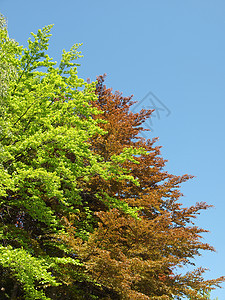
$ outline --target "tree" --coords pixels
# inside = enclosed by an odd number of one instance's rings
[[[28,48],[24,48],[9,38],[3,18],[1,16],[0,37],[0,68],[2,81],[0,85],[1,104],[0,113],[0,225],[0,277],[1,291],[0,298],[9,299],[54,299],[54,287],[60,290],[61,286],[70,286],[75,282],[90,281],[84,271],[84,266],[65,238],[73,230],[73,239],[79,238],[85,241],[93,230],[96,223],[96,219],[83,195],[83,188],[94,174],[107,181],[114,178],[119,181],[124,179],[135,183],[135,179],[117,164],[118,160],[124,161],[133,157],[138,152],[131,149],[111,158],[111,162],[105,162],[102,157],[92,151],[88,142],[93,136],[105,133],[99,126],[99,119],[91,117],[100,113],[92,104],[96,100],[95,89],[96,82],[89,84],[77,76],[77,65],[76,60],[81,56],[76,43],[69,52],[63,51],[62,58],[58,66],[46,53],[52,26],[46,26],[36,34],[32,33],[33,39],[28,39]],[[122,201],[118,203],[117,199],[109,198],[106,192],[96,193],[92,195],[107,207],[115,207],[134,216],[137,212]],[[74,297],[79,297],[79,288],[73,290]]]
[[[142,110],[138,113],[131,113],[130,108],[133,103],[131,97],[122,97],[121,93],[117,92],[113,94],[111,89],[107,89],[104,83],[104,76],[99,76],[96,91],[98,99],[94,104],[97,109],[102,110],[104,114],[93,116],[95,118],[102,118],[105,122],[101,124],[102,130],[107,131],[107,135],[97,135],[91,138],[90,145],[95,154],[101,154],[107,163],[113,155],[117,155],[129,147],[136,149],[144,148],[146,152],[136,156],[135,161],[117,162],[123,167],[130,170],[130,174],[139,181],[139,186],[131,182],[114,180],[106,181],[96,174],[88,183],[87,188],[90,194],[102,190],[106,191],[109,196],[125,202],[131,207],[139,207],[139,220],[132,217],[116,209],[96,211],[100,223],[87,242],[80,241],[80,245],[74,244],[74,248],[82,259],[89,275],[101,286],[117,293],[112,297],[106,293],[101,299],[181,299],[184,295],[190,299],[209,299],[208,292],[225,280],[224,276],[214,280],[204,280],[203,276],[205,269],[200,267],[183,275],[179,274],[179,268],[186,265],[194,265],[193,258],[201,254],[201,250],[215,251],[213,247],[201,241],[202,234],[207,231],[194,225],[194,220],[201,211],[206,209],[210,206],[202,202],[190,207],[183,207],[179,199],[182,195],[179,189],[180,184],[193,177],[188,175],[180,176],[171,175],[164,170],[166,161],[160,155],[160,147],[155,146],[156,139],[146,140],[139,135],[143,129],[142,124],[151,115],[151,111]]]

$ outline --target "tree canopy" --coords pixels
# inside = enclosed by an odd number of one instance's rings
[[[194,221],[198,214],[210,206],[202,202],[189,207],[183,207],[181,200],[182,194],[180,190],[180,184],[192,178],[190,175],[177,176],[170,174],[164,170],[166,161],[160,156],[160,147],[155,145],[156,139],[146,140],[140,137],[146,118],[151,117],[151,110],[143,110],[138,113],[132,113],[130,108],[133,104],[132,97],[124,97],[118,92],[114,93],[104,85],[104,76],[99,76],[96,91],[98,99],[93,105],[105,112],[101,115],[94,118],[102,117],[106,122],[100,125],[108,133],[104,135],[96,135],[91,142],[94,152],[102,155],[107,162],[113,154],[119,154],[125,147],[144,148],[146,152],[136,157],[138,164],[128,160],[122,164],[139,182],[138,186],[126,181],[119,183],[113,180],[107,182],[98,176],[93,177],[90,183],[90,191],[101,189],[107,190],[111,197],[116,197],[134,207],[139,207],[139,220],[133,218],[116,209],[96,213],[100,220],[99,225],[88,241],[81,245],[84,261],[89,273],[101,284],[116,291],[122,299],[180,299],[185,296],[189,299],[208,299],[208,292],[225,279],[223,277],[213,280],[204,280],[203,274],[206,270],[201,267],[197,267],[185,274],[179,270],[182,266],[194,265],[194,257],[201,255],[201,250],[215,251],[213,247],[201,240],[203,233],[208,231],[194,225]]]
[[[201,233],[207,231],[194,225],[193,221],[201,210],[210,207],[205,203],[198,203],[194,206],[184,208],[179,200],[182,195],[179,189],[181,184],[192,177],[188,175],[180,176],[171,175],[164,170],[166,161],[160,156],[160,147],[155,146],[155,139],[147,140],[140,137],[145,119],[151,117],[151,111],[144,110],[135,114],[130,111],[133,99],[124,97],[118,91],[114,94],[104,86],[104,76],[100,76],[96,82],[87,82],[77,76],[77,59],[81,56],[78,43],[68,51],[63,50],[61,61],[57,65],[47,53],[52,25],[44,27],[31,37],[26,48],[9,38],[4,17],[1,16],[0,23],[0,179],[0,298],[8,299],[179,299],[184,296],[194,299],[209,299],[207,293],[225,279],[203,280],[204,268],[198,268],[184,275],[178,273],[179,267],[188,264],[193,264],[193,258],[203,250],[214,251],[213,247],[201,241]]]
[[[0,145],[1,149],[0,166],[1,191],[0,230],[1,241],[0,252],[0,263],[2,267],[2,278],[7,281],[12,277],[15,282],[14,286],[16,294],[18,282],[21,286],[26,299],[47,299],[43,291],[47,286],[57,286],[68,281],[61,271],[72,266],[79,271],[81,264],[59,236],[67,234],[65,223],[70,222],[70,226],[76,227],[76,235],[85,240],[93,229],[91,212],[85,205],[81,196],[83,184],[96,174],[108,181],[115,176],[118,181],[124,178],[135,182],[134,178],[118,166],[117,160],[125,160],[135,153],[132,149],[112,158],[111,162],[105,162],[100,155],[94,154],[87,141],[94,135],[105,133],[98,125],[99,121],[92,117],[99,112],[91,103],[96,100],[95,89],[95,83],[89,84],[77,76],[76,60],[80,55],[77,49],[79,45],[74,45],[69,52],[63,51],[61,62],[57,66],[46,53],[52,26],[46,26],[36,34],[32,33],[33,39],[28,39],[28,48],[24,48],[8,37],[7,30],[3,23],[1,27],[1,60],[1,72],[5,77],[1,90],[0,126],[1,130]],[[130,209],[128,205],[122,203],[118,204],[111,198],[109,203],[105,192],[105,198],[100,198],[109,206],[116,206],[128,213],[135,215],[135,210]],[[11,283],[6,284],[10,289]],[[72,221],[74,215],[77,218]]]

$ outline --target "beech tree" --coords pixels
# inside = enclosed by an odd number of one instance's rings
[[[130,174],[139,181],[139,186],[125,180],[119,182],[113,179],[106,181],[97,174],[88,182],[87,187],[90,193],[95,193],[100,190],[105,190],[109,196],[125,202],[131,207],[139,207],[138,220],[114,208],[109,211],[103,208],[100,212],[96,207],[96,214],[99,219],[99,224],[87,242],[80,241],[79,246],[76,242],[74,247],[85,265],[88,273],[99,285],[114,292],[113,298],[108,292],[101,299],[181,299],[185,296],[189,299],[209,299],[209,292],[225,280],[224,277],[205,281],[204,277],[205,268],[197,267],[185,274],[181,274],[180,268],[189,265],[195,265],[193,258],[200,255],[202,250],[214,251],[213,247],[202,241],[202,234],[208,231],[194,225],[194,221],[198,214],[210,206],[203,202],[189,207],[182,207],[180,185],[193,177],[189,175],[177,176],[170,174],[164,170],[166,161],[160,156],[160,147],[155,145],[156,139],[146,140],[139,135],[144,129],[142,125],[151,115],[151,110],[142,110],[138,113],[132,113],[130,109],[133,103],[131,97],[124,97],[118,92],[114,93],[104,85],[104,76],[99,76],[96,90],[98,100],[94,102],[96,108],[103,111],[102,115],[92,117],[101,118],[107,122],[102,123],[101,128],[108,133],[104,135],[97,135],[91,138],[91,147],[95,154],[101,154],[107,163],[113,155],[117,155],[129,146],[136,149],[144,148],[147,152],[136,157],[137,163],[133,161],[120,162],[121,166],[130,170]]]
[[[50,287],[69,286],[74,282],[90,281],[84,271],[84,266],[65,238],[72,229],[74,239],[86,240],[94,228],[96,222],[90,207],[83,197],[83,186],[96,174],[105,180],[126,180],[136,182],[129,172],[119,166],[118,161],[123,162],[128,159],[134,159],[134,155],[140,153],[131,148],[111,157],[110,161],[106,162],[101,156],[93,152],[88,142],[92,136],[104,134],[103,129],[99,127],[99,119],[91,117],[100,113],[92,104],[97,98],[95,94],[95,83],[89,84],[77,76],[77,65],[76,61],[80,56],[78,49],[79,45],[75,44],[69,52],[63,51],[62,58],[58,65],[46,54],[52,26],[46,26],[36,34],[32,33],[32,39],[28,39],[28,48],[24,48],[9,38],[3,17],[1,17],[0,36],[1,105],[0,110],[0,272],[0,299],[55,299]],[[108,207],[116,207],[120,210],[131,215],[136,216],[136,210],[131,208],[126,202],[119,202],[108,195],[104,192],[92,194],[98,201]],[[74,290],[74,300],[78,296]]]

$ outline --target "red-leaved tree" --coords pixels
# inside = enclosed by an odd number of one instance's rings
[[[133,104],[132,97],[124,97],[118,92],[114,93],[104,85],[104,76],[99,76],[96,91],[99,100],[94,105],[99,109],[103,111],[102,115],[92,117],[108,121],[100,125],[108,134],[95,136],[90,142],[94,152],[101,155],[107,161],[115,154],[119,154],[126,148],[143,148],[146,152],[125,163],[119,162],[134,178],[138,179],[139,185],[130,182],[113,180],[105,181],[97,175],[85,186],[87,198],[99,221],[98,226],[90,237],[88,241],[73,242],[74,249],[82,260],[86,268],[86,272],[95,283],[105,291],[100,299],[180,299],[185,296],[191,299],[209,299],[207,293],[224,281],[224,277],[211,280],[204,280],[203,275],[206,269],[199,267],[185,274],[179,274],[179,268],[189,264],[194,265],[193,259],[200,254],[201,250],[207,250],[214,251],[214,248],[201,240],[202,234],[208,231],[194,225],[194,220],[199,213],[210,206],[202,202],[190,207],[183,207],[181,200],[180,184],[193,177],[189,175],[177,176],[169,174],[165,169],[165,161],[160,155],[160,147],[155,145],[156,139],[145,139],[140,137],[140,133],[144,130],[143,124],[147,118],[151,117],[152,110],[142,110],[138,113],[131,112],[130,108]],[[116,209],[112,208],[108,211],[107,206],[99,206],[94,194],[104,191],[111,197],[120,201],[126,202],[129,206],[138,208],[138,218],[135,218]],[[109,291],[114,294],[111,297]]]

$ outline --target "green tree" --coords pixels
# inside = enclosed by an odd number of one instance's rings
[[[99,127],[99,120],[92,117],[100,112],[91,105],[96,100],[95,89],[96,82],[89,84],[77,76],[77,65],[76,60],[81,56],[76,43],[69,52],[63,51],[62,58],[58,66],[46,53],[52,26],[46,26],[36,34],[32,33],[33,39],[29,39],[27,48],[20,46],[14,41],[9,38],[3,17],[1,17],[0,36],[0,70],[1,74],[0,93],[1,100],[0,115],[0,262],[0,299],[49,299],[45,291],[52,287],[62,285],[70,286],[74,282],[89,281],[83,270],[83,266],[64,238],[73,230],[74,240],[78,237],[83,240],[88,239],[89,234],[96,225],[96,220],[87,202],[82,196],[83,186],[96,174],[105,180],[125,180],[136,182],[126,169],[119,166],[118,161],[124,162],[128,158],[133,159],[134,154],[138,154],[137,150],[127,149],[118,155],[112,157],[110,162],[104,162],[100,155],[93,153],[88,142],[91,137],[105,132]],[[137,210],[131,208],[124,202],[108,197],[106,193],[95,193],[96,199],[108,207],[115,207],[134,216]],[[73,293],[78,299],[79,291]],[[54,298],[54,294],[48,294]]]

